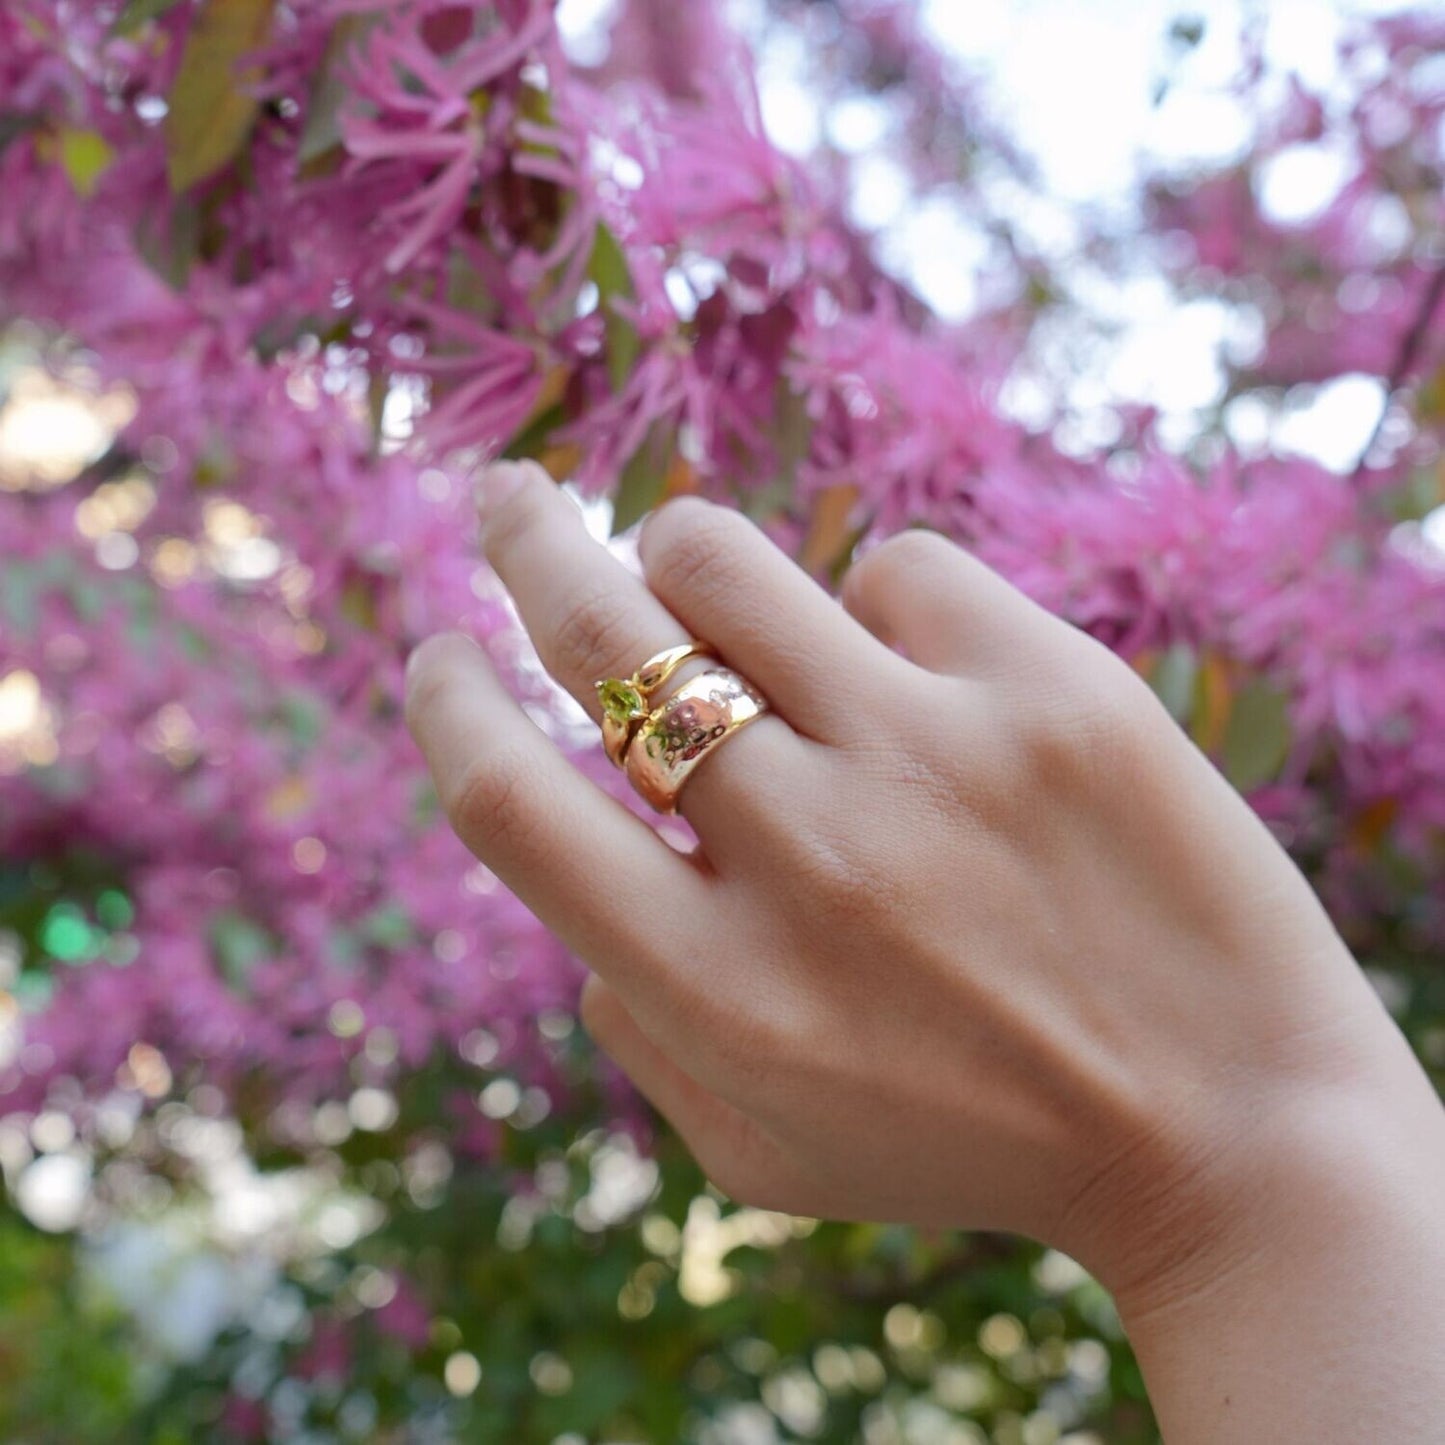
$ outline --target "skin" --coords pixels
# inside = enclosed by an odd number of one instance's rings
[[[576,508],[536,466],[494,466],[480,486],[483,544],[552,675],[597,718],[594,684],[677,642],[701,636],[769,698],[774,711],[720,746],[686,783],[680,809],[701,841],[687,856],[577,773],[514,702],[478,647],[456,634],[426,641],[410,664],[408,717],[460,838],[593,969],[581,1003],[585,1026],[679,1131],[713,1181],[736,1201],[804,1215],[1015,1231],[1075,1256],[1114,1293],[1170,1445],[1439,1440],[1445,1392],[1439,1301],[1445,1294],[1445,1109],[1291,860],[1125,664],[938,536],[908,532],[870,551],[847,575],[840,606],[737,513],[689,498],[662,507],[641,534],[645,584],[588,537]]]

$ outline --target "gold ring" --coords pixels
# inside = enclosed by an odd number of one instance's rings
[[[721,666],[704,671],[686,681],[637,727],[623,759],[629,781],[649,805],[661,813],[675,813],[681,789],[693,770],[722,743],[769,709],[766,700],[740,674]]]
[[[712,657],[711,649],[700,640],[662,650],[644,662],[630,679],[605,678],[595,684],[602,712],[602,733],[605,752],[614,765],[621,768],[633,737],[652,709],[655,695],[684,663],[695,657]]]

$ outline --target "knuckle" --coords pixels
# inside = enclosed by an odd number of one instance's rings
[[[980,710],[978,685],[952,677],[917,672],[901,678],[889,688],[885,706],[874,706],[859,717],[854,734],[843,742],[852,768],[863,767],[866,779],[880,788],[927,786],[932,774],[953,772],[960,758],[960,742]],[[856,818],[843,811],[838,816],[839,825],[856,829]]]
[[[806,917],[798,921],[811,933],[823,919],[830,930],[840,930],[848,934],[874,932],[895,922],[903,902],[901,883],[865,843],[850,837],[846,825],[812,834],[798,849],[787,870],[789,894],[807,899]]]
[[[911,528],[892,535],[873,547],[854,562],[845,575],[842,584],[842,592],[845,602],[863,597],[873,588],[888,585],[894,578],[910,576],[921,568],[933,566],[953,545],[937,533],[919,528]]]
[[[421,721],[430,713],[451,684],[459,647],[473,646],[469,641],[455,634],[444,633],[427,638],[413,651],[407,665],[405,681],[404,709],[405,719],[410,730],[415,734]]]
[[[578,1003],[578,1017],[588,1036],[601,1043],[609,1031],[612,1017],[613,996],[595,975],[589,975],[580,993]]]
[[[873,937],[896,928],[916,904],[919,874],[905,864],[909,842],[924,847],[948,812],[958,808],[948,780],[927,759],[894,748],[855,752],[847,762],[856,787],[816,806],[810,823],[771,843],[769,852],[780,856],[775,876],[789,898],[806,900],[806,907],[788,907],[786,913],[808,937],[823,918],[831,931],[862,932]],[[896,798],[895,808],[881,809],[867,825],[858,819],[857,798]]]
[[[659,593],[703,598],[731,585],[723,562],[734,527],[742,521],[726,510],[688,499],[678,499],[664,508],[652,533],[652,542],[647,550],[645,564],[649,579]]]
[[[1015,731],[1015,752],[1032,784],[1053,792],[1117,785],[1122,776],[1135,772],[1152,751],[1157,733],[1157,706],[1147,688],[1123,662],[1100,648],[1097,655],[1081,654],[1070,665],[1056,673],[1053,687],[1035,694],[1035,701]]]
[[[815,1007],[806,990],[777,980],[754,980],[710,988],[708,996],[676,1001],[687,1020],[686,1034],[697,1041],[697,1062],[705,1068],[708,1085],[735,1106],[751,1114],[767,1107],[768,1103],[806,1078],[819,1057]]]
[[[502,558],[509,554],[535,526],[541,525],[538,492],[531,486],[522,486],[489,512],[485,519],[482,535],[484,551],[492,559]]]
[[[720,1192],[736,1204],[752,1207],[762,1207],[754,1197],[756,1180],[747,1165],[726,1148],[712,1143],[699,1141],[691,1147],[697,1163],[710,1183]]]
[[[560,676],[581,682],[590,682],[631,666],[640,655],[635,632],[628,612],[613,592],[595,589],[579,593],[567,603],[556,624],[547,650],[551,666]]]
[[[796,1060],[792,1031],[773,1009],[758,1007],[746,1008],[739,1006],[725,1019],[719,1019],[713,1046],[728,1096],[743,1106],[752,1103],[763,1074],[767,1072],[770,1088],[779,1086],[783,1074]]]
[[[700,1062],[706,1062],[713,1083],[730,1097],[736,1095],[740,1083],[745,1094],[747,1077],[756,1071],[759,1060],[773,1057],[773,1042],[757,1008],[749,1006],[748,1001],[727,986],[709,985],[700,977],[674,989],[673,1004],[683,1035],[697,1044]]]
[[[445,801],[445,810],[454,830],[472,849],[484,857],[490,854],[528,857],[535,860],[547,852],[545,823],[546,806],[543,788],[539,787],[535,768],[522,754],[503,752],[470,764]]]
[[[692,1147],[699,1165],[711,1183],[733,1202],[748,1207],[779,1212],[791,1212],[798,1204],[787,1181],[779,1178],[776,1170],[763,1155],[767,1152],[762,1146],[751,1122],[742,1116]]]

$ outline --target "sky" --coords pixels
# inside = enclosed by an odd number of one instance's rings
[[[1106,0],[917,0],[925,23],[943,48],[982,77],[991,108],[1036,162],[1053,203],[1032,219],[1039,231],[1067,249],[1083,209],[1127,215],[1142,159],[1178,164],[1227,160],[1248,142],[1243,120],[1222,90],[1239,70],[1239,37],[1246,22],[1264,16],[1266,53],[1312,85],[1328,85],[1335,72],[1335,45],[1349,16],[1398,9],[1398,0]],[[1222,393],[1221,347],[1239,338],[1240,315],[1207,300],[1180,305],[1158,280],[1144,278],[1093,298],[1121,330],[1110,351],[1074,386],[1071,401],[1083,413],[1118,398],[1161,407],[1181,441]],[[880,258],[948,319],[966,318],[976,301],[976,269],[986,245],[960,208],[943,195],[919,202],[889,161],[867,158],[860,162],[852,206],[854,220],[876,234]],[[1372,378],[1347,377],[1312,392],[1300,390],[1277,415],[1243,407],[1226,422],[1241,443],[1303,452],[1343,472],[1353,467],[1385,404],[1381,387]],[[779,147],[804,155],[822,139],[816,106],[804,79],[805,56],[782,44],[759,56],[764,120]],[[1300,148],[1265,174],[1265,202],[1280,219],[1304,219],[1328,201],[1342,176],[1337,160],[1316,148]],[[563,0],[558,16],[579,47],[591,45],[614,0]],[[884,122],[863,101],[832,121],[829,139],[864,153]],[[1170,23],[1182,18],[1203,20],[1203,40],[1171,71],[1172,83],[1163,104],[1154,105],[1154,89],[1168,65]],[[766,0],[725,0],[745,22],[762,14]]]
[[[1134,152],[1141,147],[1163,156],[1226,157],[1246,139],[1232,106],[1215,92],[1238,72],[1240,31],[1252,17],[1267,14],[1266,47],[1271,59],[1300,73],[1307,84],[1327,85],[1335,72],[1335,47],[1347,15],[1399,9],[1399,1],[1345,5],[1331,0],[1269,0],[1269,4],[1219,0],[1190,4],[1169,0],[1017,0],[980,6],[961,0],[921,0],[926,24],[948,50],[990,72],[995,98],[1014,129],[1042,165],[1054,191],[1077,200],[1094,200],[1128,186]],[[1181,83],[1157,111],[1150,102],[1165,50],[1164,39],[1173,20],[1195,17],[1204,22],[1203,37],[1183,68]]]

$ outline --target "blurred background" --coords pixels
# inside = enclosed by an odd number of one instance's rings
[[[982,1445],[1136,1445],[1159,1438],[1109,1295],[1066,1256],[1015,1238],[820,1222],[738,1207],[713,1189],[577,1027],[578,964],[449,835],[399,716],[408,649],[441,626],[471,630],[580,769],[624,797],[581,712],[551,688],[473,543],[466,479],[490,455],[538,457],[627,558],[635,521],[668,495],[697,490],[746,510],[824,582],[889,531],[936,527],[1125,655],[1294,854],[1437,1083],[1445,1068],[1445,22],[1426,5],[896,0],[396,0],[11,0],[0,20],[0,1439],[20,1445],[208,1441]]]

